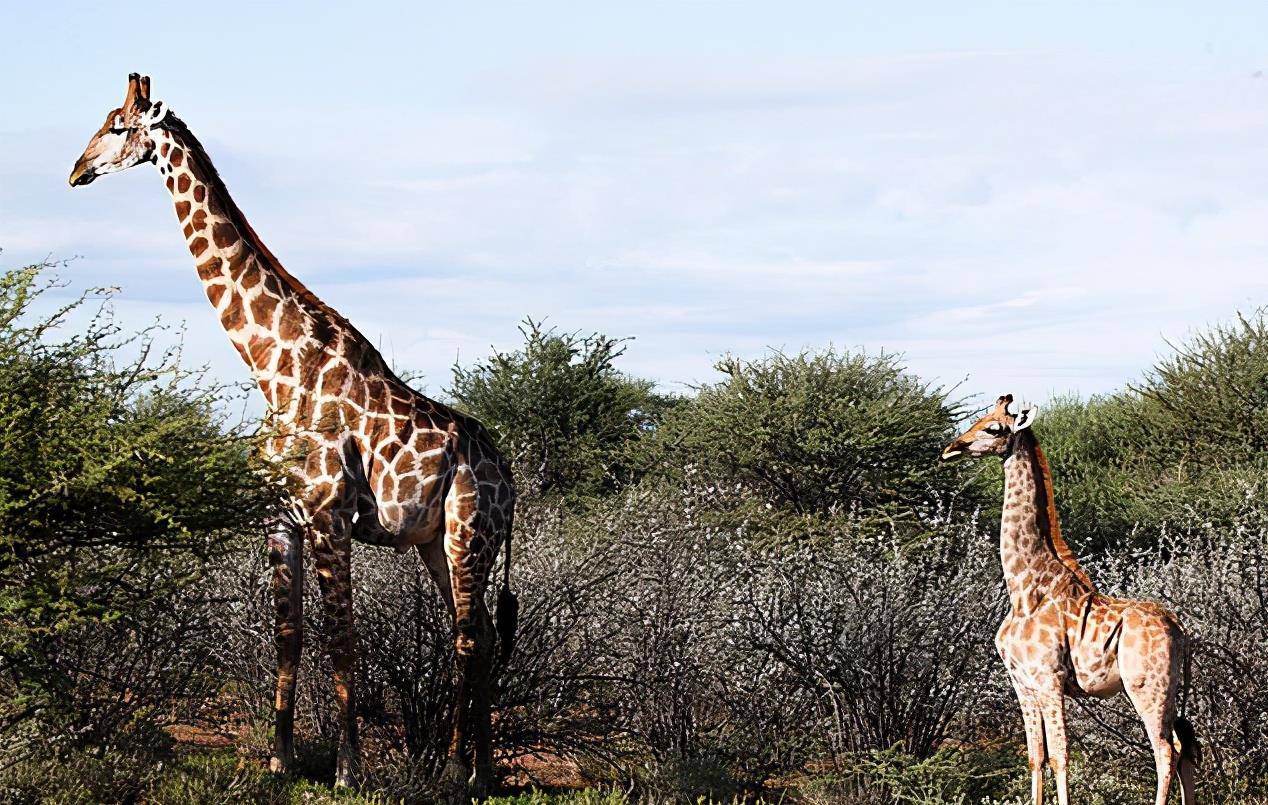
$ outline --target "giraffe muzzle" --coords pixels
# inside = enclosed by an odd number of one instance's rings
[[[97,176],[96,172],[91,166],[80,163],[77,163],[71,173],[68,180],[71,187],[82,186],[90,184]]]

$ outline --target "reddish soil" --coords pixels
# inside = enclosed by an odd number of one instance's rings
[[[168,726],[165,731],[179,744],[204,748],[225,748],[234,746],[237,741],[237,736],[222,730],[195,725],[181,724]]]
[[[532,786],[548,789],[580,789],[593,785],[593,781],[586,778],[581,769],[575,762],[549,752],[540,752],[515,758],[508,763],[509,772],[504,781],[505,785],[511,788],[526,788]]]

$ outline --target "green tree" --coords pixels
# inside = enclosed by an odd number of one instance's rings
[[[829,351],[791,355],[778,352],[751,362],[729,357],[716,364],[724,379],[699,387],[697,397],[669,414],[652,443],[649,458],[671,474],[684,468],[720,485],[738,487],[744,496],[796,514],[823,514],[838,508],[893,512],[946,495],[959,486],[957,470],[939,466],[937,458],[961,412],[944,389],[926,384],[907,372],[896,356]]]
[[[1044,411],[1036,427],[1053,465],[1057,499],[1067,531],[1077,543],[1094,550],[1128,541],[1151,543],[1163,527],[1192,523],[1226,523],[1268,491],[1268,325],[1262,312],[1196,334],[1148,372],[1142,381],[1116,393],[1087,399],[1059,398]]]
[[[503,449],[512,459],[522,479],[536,492],[590,495],[608,492],[628,477],[632,468],[628,458],[630,442],[654,427],[675,400],[655,393],[652,382],[631,377],[616,369],[615,362],[624,353],[625,341],[596,334],[563,333],[528,319],[520,328],[525,344],[512,352],[496,352],[487,360],[468,369],[455,364],[448,394],[460,406],[496,433]]]
[[[49,287],[37,266],[0,275],[0,700],[0,730],[22,728],[30,719],[64,727],[80,741],[105,740],[106,732],[147,705],[179,693],[180,685],[198,672],[191,657],[170,653],[191,628],[182,593],[199,578],[203,568],[238,534],[255,532],[272,508],[278,485],[266,483],[252,465],[251,441],[241,427],[229,427],[220,411],[221,389],[198,390],[175,363],[175,353],[154,354],[146,335],[124,338],[101,309],[82,333],[61,336],[84,297],[40,318],[31,307]],[[141,635],[155,642],[139,655],[130,652]]]

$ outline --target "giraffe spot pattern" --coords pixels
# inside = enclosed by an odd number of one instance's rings
[[[276,298],[266,293],[259,293],[251,300],[251,305],[252,320],[259,325],[272,328],[273,319],[278,303]]]
[[[352,641],[351,609],[346,596],[346,547],[350,539],[399,547],[433,543],[448,562],[427,565],[454,605],[458,652],[469,657],[476,647],[474,608],[481,600],[496,555],[509,530],[515,498],[508,465],[479,425],[416,393],[390,376],[378,351],[275,264],[249,233],[209,164],[199,164],[204,152],[195,143],[186,149],[176,133],[162,129],[158,160],[206,293],[229,336],[268,401],[270,421],[277,434],[266,441],[265,455],[287,463],[297,482],[294,505],[311,527],[313,549],[324,601],[337,618],[332,653],[340,701],[349,702]],[[271,546],[279,616],[286,618],[287,548]],[[295,674],[279,666],[279,692]]]
[[[217,247],[223,249],[230,247],[238,241],[239,237],[236,228],[231,224],[224,222],[218,222],[213,225],[212,232],[213,239]]]

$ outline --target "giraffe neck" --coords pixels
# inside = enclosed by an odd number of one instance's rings
[[[1051,480],[1046,460],[1033,434],[1027,429],[1017,434],[1012,452],[1004,463],[1005,489],[1000,538],[1001,561],[1014,611],[1030,611],[1037,599],[1073,583],[1080,592],[1093,591],[1094,587],[1061,538],[1053,497]]]
[[[273,417],[307,426],[314,415],[306,392],[323,387],[320,373],[334,362],[344,366],[341,378],[350,370],[383,375],[387,369],[378,353],[360,333],[285,270],[259,238],[235,204],[203,148],[184,123],[169,112],[162,127],[153,129],[156,165],[174,201],[175,210],[207,296],[229,338],[248,367],[269,404]]]

